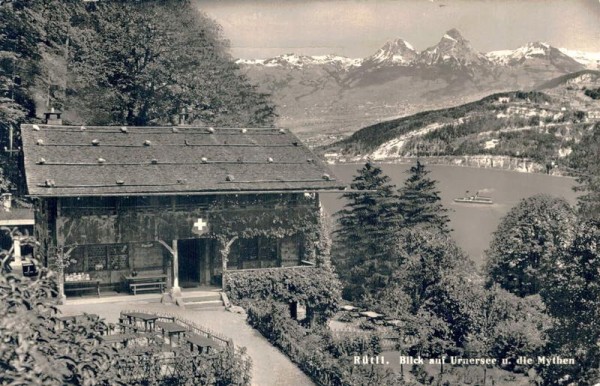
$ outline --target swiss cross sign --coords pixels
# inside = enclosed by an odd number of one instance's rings
[[[208,232],[208,220],[209,219],[200,217],[193,223],[192,232],[193,233],[197,235],[202,235]]]

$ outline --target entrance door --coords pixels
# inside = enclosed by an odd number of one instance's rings
[[[179,275],[180,286],[185,288],[188,287],[198,287],[201,283],[201,273],[203,269],[205,252],[206,247],[204,239],[186,239],[184,240],[178,240]]]

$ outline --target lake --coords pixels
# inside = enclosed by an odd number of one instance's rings
[[[480,267],[483,263],[485,251],[488,247],[494,232],[503,216],[522,199],[540,193],[544,193],[563,198],[575,206],[577,194],[571,188],[577,184],[573,178],[499,170],[440,165],[426,165],[431,172],[429,176],[437,181],[443,205],[450,210],[449,216],[451,221],[452,235],[459,245]],[[397,187],[402,186],[411,165],[405,164],[380,164],[383,170]],[[464,196],[467,190],[474,194],[477,190],[482,195],[491,196],[495,202],[491,205],[462,204],[453,202],[455,198]],[[329,165],[337,177],[349,183],[362,165],[352,164]],[[323,206],[332,214],[341,209],[344,204],[339,195],[333,194],[321,194]]]

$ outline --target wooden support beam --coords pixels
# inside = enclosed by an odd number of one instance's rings
[[[179,274],[178,249],[177,244],[178,246],[178,240],[173,240],[171,245],[162,240],[158,239],[157,241],[170,253],[173,261],[172,267],[173,273],[173,279],[172,288],[170,289],[170,293],[173,298],[181,296],[181,289],[179,285]]]
[[[225,291],[226,285],[226,275],[228,258],[232,244],[238,239],[238,236],[235,236],[231,239],[226,243],[225,243],[221,249],[222,269],[222,290]]]

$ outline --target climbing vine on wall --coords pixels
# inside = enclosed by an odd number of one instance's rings
[[[320,225],[319,210],[314,200],[309,197],[295,198],[294,202],[290,202],[290,195],[282,195],[276,199],[272,197],[264,198],[260,196],[253,196],[241,198],[233,196],[219,201],[209,211],[211,227],[211,232],[209,236],[218,240],[222,247],[235,238],[244,238],[263,237],[279,239],[298,235],[302,236],[305,245],[310,247],[305,249],[307,254],[313,254],[320,235]],[[305,259],[311,259],[315,256],[304,256]]]

